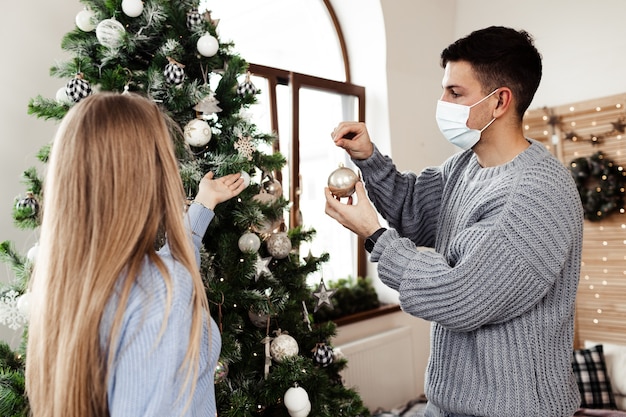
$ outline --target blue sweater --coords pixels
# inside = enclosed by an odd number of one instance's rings
[[[513,160],[501,166],[481,168],[472,150],[455,154],[440,167],[426,169],[419,174],[398,172],[389,158],[381,155],[378,150],[367,160],[355,161],[361,170],[370,198],[391,228],[379,238],[371,254],[371,260],[378,263],[379,278],[388,286],[398,291],[402,308],[407,313],[431,321],[431,348],[425,388],[427,398],[443,410],[454,413],[487,417],[572,416],[579,405],[579,394],[571,367],[575,302],[581,259],[583,213],[575,185],[567,169],[538,142],[530,140],[530,146]]]
[[[123,319],[120,342],[116,347],[115,359],[108,383],[108,404],[111,417],[175,417],[179,416],[194,417],[214,417],[216,413],[214,385],[214,372],[221,348],[220,333],[214,321],[208,316],[203,332],[199,373],[196,389],[186,412],[181,414],[189,397],[189,390],[178,400],[185,374],[178,372],[186,352],[190,331],[192,282],[188,271],[171,257],[167,245],[158,252],[168,269],[173,281],[173,294],[172,305],[164,333],[160,335],[165,314],[166,290],[162,277],[155,265],[146,261],[136,283],[132,289]],[[198,262],[201,239],[214,215],[212,211],[196,204],[191,204],[187,217],[194,242]],[[117,305],[117,297],[113,296],[107,305],[100,328],[103,351],[107,351],[106,340],[110,330]],[[209,321],[212,327],[209,335]]]

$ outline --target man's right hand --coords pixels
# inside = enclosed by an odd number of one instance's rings
[[[369,136],[365,123],[361,122],[341,122],[333,131],[331,136],[336,146],[343,148],[347,151],[351,158],[358,160],[368,159],[373,154],[374,146]]]

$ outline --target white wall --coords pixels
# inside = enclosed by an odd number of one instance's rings
[[[37,119],[27,114],[27,106],[29,99],[39,94],[54,98],[57,91],[64,83],[60,80],[49,76],[49,69],[55,61],[64,58],[60,45],[63,35],[74,28],[74,17],[83,7],[78,0],[51,1],[45,0],[36,0],[27,4],[17,1],[3,2],[3,12],[5,17],[0,28],[0,39],[3,39],[3,63],[0,67],[0,77],[3,81],[3,89],[5,97],[0,103],[0,241],[10,240],[14,242],[17,250],[25,254],[38,238],[32,231],[21,231],[14,227],[11,215],[14,198],[19,195],[23,196],[26,190],[21,181],[21,175],[24,170],[32,166],[40,167],[35,155],[41,147],[52,139],[57,124]],[[14,345],[19,343],[20,333],[13,332],[5,326],[0,325],[0,339],[7,341]],[[6,281],[13,276],[4,264],[0,264],[0,281]]]

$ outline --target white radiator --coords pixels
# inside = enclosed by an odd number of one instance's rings
[[[409,326],[402,326],[337,346],[346,357],[348,361],[347,368],[341,373],[346,386],[357,390],[365,405],[372,411],[381,408],[385,410],[389,410],[404,403],[409,399],[415,398],[420,384],[416,379],[415,366],[415,352],[413,344],[412,331]]]

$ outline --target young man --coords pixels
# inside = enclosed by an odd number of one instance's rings
[[[345,149],[360,169],[370,199],[389,225],[389,229],[381,228],[376,211],[369,202],[362,183],[356,184],[357,203],[344,205],[326,189],[326,213],[363,238],[382,281],[397,291],[404,312],[432,321],[430,358],[426,377],[427,417],[456,416],[511,417],[543,416],[571,417],[579,405],[579,393],[571,369],[575,299],[579,276],[583,216],[579,196],[568,170],[539,143],[523,136],[522,118],[539,84],[542,70],[541,57],[528,33],[502,27],[488,27],[455,42],[442,52],[443,93],[437,105],[436,119],[445,138],[464,149],[438,167],[425,168],[420,174],[400,173],[389,158],[380,154],[362,123],[341,122],[332,134],[336,145]],[[417,246],[435,250],[417,250]],[[343,137],[351,132],[353,139]]]

